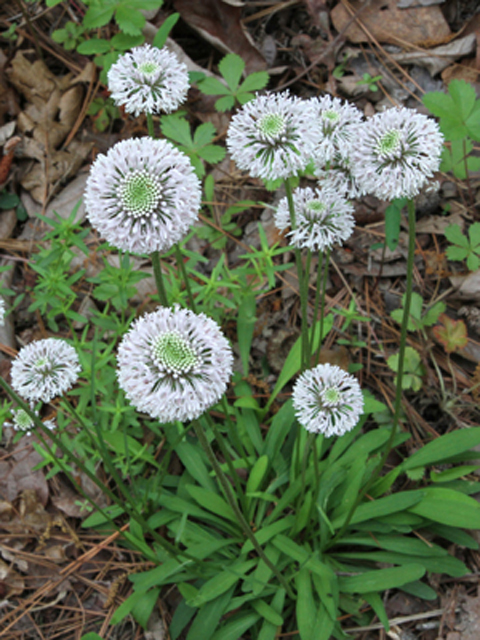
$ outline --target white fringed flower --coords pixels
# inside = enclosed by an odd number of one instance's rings
[[[403,197],[412,198],[418,194],[439,168],[444,140],[438,125],[434,120],[407,108],[392,108],[373,116],[358,128],[355,143],[352,148],[351,159],[352,172],[360,187],[363,194],[370,194],[385,200]]]
[[[25,410],[20,408],[12,410],[12,422],[5,422],[4,427],[10,427],[18,431],[22,431],[26,435],[30,435],[33,429],[35,429],[35,423]],[[52,420],[45,420],[42,424],[48,429],[53,431],[56,427],[56,423]],[[33,402],[30,408],[38,417],[40,412],[33,410]]]
[[[85,191],[85,204],[89,221],[112,246],[122,250],[140,254],[167,250],[186,235],[190,226],[197,218],[201,200],[201,191],[199,181],[187,156],[165,140],[155,140],[147,137],[119,142],[104,155],[98,156],[91,169]]]
[[[112,65],[108,73],[108,86],[112,98],[118,106],[124,106],[126,112],[137,116],[141,113],[173,112],[185,100],[189,85],[187,65],[180,63],[174,54],[165,49],[161,49],[145,44],[119,57],[118,61]]]
[[[4,326],[5,322],[6,307],[5,302],[2,297],[1,299],[0,297],[0,326]]]
[[[339,99],[326,94],[325,96],[311,99],[321,130],[322,136],[314,152],[313,159],[316,167],[319,171],[324,169],[327,163],[332,161],[337,153],[342,151],[355,137],[355,133],[359,124],[363,121],[363,116],[360,110],[353,105],[347,102],[343,102]]]
[[[341,436],[355,427],[363,410],[363,397],[360,386],[356,378],[346,372],[336,365],[322,364],[314,368],[306,371],[299,377],[293,388],[293,405],[300,424],[310,432],[323,434],[328,437],[335,435]]]
[[[219,400],[225,391],[232,372],[233,358],[231,348],[215,322],[203,314],[197,314],[177,306],[173,309],[162,307],[138,319],[123,338],[118,351],[118,382],[133,406],[164,423],[189,421],[199,417]]]
[[[296,223],[296,229],[287,234],[293,246],[299,248],[307,248],[314,251],[323,251],[330,248],[336,243],[341,243],[347,240],[352,233],[355,225],[353,214],[353,206],[339,193],[328,187],[314,190],[308,187],[295,190],[293,195]],[[274,217],[275,225],[282,231],[290,227],[291,223],[287,197],[283,198],[280,202]]]
[[[81,369],[78,356],[74,348],[62,339],[48,338],[30,344],[22,348],[12,363],[11,374],[11,383],[14,390],[21,396],[30,401],[38,401],[49,402],[52,398],[61,395],[74,385]]]
[[[259,96],[244,105],[232,119],[228,132],[226,141],[229,152],[240,169],[248,171],[252,177],[258,177],[268,181],[292,177],[307,166],[320,139],[320,129],[311,103],[292,96],[285,92]]]

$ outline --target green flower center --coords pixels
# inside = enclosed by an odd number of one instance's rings
[[[400,147],[401,135],[400,131],[396,129],[392,129],[382,136],[379,140],[377,144],[377,148],[380,155],[384,155],[388,156],[397,151]]]
[[[141,64],[140,64],[138,68],[141,73],[147,76],[155,74],[158,70],[158,64],[152,61],[148,61]]]
[[[323,213],[325,211],[326,207],[324,203],[319,200],[311,200],[313,201],[309,201],[306,205],[307,210],[317,214]]]
[[[151,215],[157,207],[161,198],[161,186],[160,181],[145,170],[135,170],[127,175],[119,187],[119,195],[123,208],[128,214],[134,218],[138,218]]]
[[[19,409],[15,414],[13,420],[14,425],[19,429],[24,430],[28,430],[34,425],[33,421],[27,413],[23,409]]]
[[[331,387],[324,390],[322,394],[322,398],[325,404],[329,406],[334,406],[338,404],[341,400],[341,393],[336,387]]]
[[[338,113],[334,110],[325,110],[327,111],[323,112],[322,117],[326,120],[330,121],[331,123],[335,123],[339,121],[340,117]]]
[[[189,373],[195,368],[198,362],[198,358],[197,354],[188,341],[183,338],[175,331],[172,331],[159,336],[152,346],[152,356],[155,363],[161,370],[176,377],[180,375]]]
[[[264,116],[260,119],[258,123],[258,127],[261,133],[267,138],[278,139],[281,135],[285,133],[286,129],[286,125],[285,118],[279,114],[272,113]]]

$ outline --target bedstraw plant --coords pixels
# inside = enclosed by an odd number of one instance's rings
[[[45,306],[42,297],[48,282],[48,251],[38,254],[33,265],[40,278],[32,292],[33,306],[47,316],[51,337],[22,348],[12,364],[12,387],[0,380],[15,406],[11,423],[19,435],[31,430],[52,472],[63,472],[92,511],[82,526],[120,531],[123,545],[138,550],[153,568],[129,576],[133,591],[112,616],[112,625],[131,613],[144,628],[162,592],[174,585],[181,597],[170,624],[169,637],[210,640],[273,640],[280,633],[311,640],[347,637],[341,627],[346,616],[359,626],[377,617],[388,631],[389,623],[381,594],[392,588],[430,600],[437,595],[424,579],[427,572],[442,572],[458,578],[468,572],[465,565],[446,551],[449,542],[475,550],[479,546],[464,529],[480,528],[480,504],[468,495],[478,491],[478,484],[464,479],[472,459],[471,448],[480,443],[480,427],[460,429],[429,442],[393,468],[385,469],[386,456],[410,437],[399,429],[407,332],[412,322],[427,324],[411,292],[416,217],[413,198],[439,167],[443,141],[435,121],[406,109],[390,109],[365,121],[360,113],[329,97],[307,101],[284,93],[256,95],[234,113],[227,135],[227,147],[238,168],[263,181],[282,181],[286,194],[274,218],[296,260],[302,329],[268,398],[258,398],[248,377],[258,295],[275,286],[282,247],[271,246],[262,232],[260,249],[247,252],[240,267],[230,268],[222,258],[210,275],[186,243],[200,208],[200,165],[193,167],[187,156],[189,142],[181,151],[165,140],[154,139],[153,113],[171,111],[185,94],[184,81],[158,72],[162,53],[148,48],[120,57],[110,76],[117,102],[134,116],[145,110],[150,136],[121,142],[92,164],[85,197],[89,222],[106,244],[102,250],[119,256],[115,267],[110,259],[102,275],[87,279],[81,270],[75,273],[79,296],[89,289],[98,306],[85,318],[70,300],[60,305],[62,287],[57,286],[54,305]],[[351,187],[387,199],[406,198],[409,224],[409,252],[393,415],[346,370],[319,362],[321,344],[333,325],[332,313],[325,315],[325,291],[331,247],[348,239],[353,230]],[[85,229],[52,221],[51,262],[67,278],[73,245],[84,251]],[[152,265],[156,288],[138,309],[131,301],[137,279],[128,251]],[[100,508],[78,485],[75,471],[81,471],[104,492],[109,506]],[[299,173],[314,165],[320,181],[311,188],[294,189]],[[318,278],[314,300],[308,298],[308,280],[313,256],[318,257]],[[229,84],[230,96],[242,101],[239,69]],[[106,486],[97,474],[100,464],[112,480]],[[234,320],[242,371],[234,361],[235,341]],[[55,410],[55,429],[43,419]],[[171,132],[174,114],[161,122]],[[68,238],[61,251],[58,239]]]

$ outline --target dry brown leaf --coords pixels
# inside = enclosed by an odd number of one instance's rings
[[[23,577],[0,559],[0,597],[3,599],[8,599],[15,595],[19,595],[24,591],[25,585]]]
[[[337,31],[341,32],[346,28],[352,16],[359,10],[359,21],[379,42],[395,44],[401,46],[405,44],[419,44],[429,40],[438,42],[452,33],[439,6],[427,7],[418,7],[407,9],[398,9],[397,0],[373,0],[366,8],[360,0],[352,0],[352,2],[339,2],[331,12],[332,21]],[[355,43],[368,42],[370,38],[356,21],[348,27],[345,32],[346,38]],[[351,12],[347,10],[346,6],[351,7]]]
[[[220,0],[174,0],[175,10],[179,12],[184,20],[203,37],[223,52],[232,52],[241,56],[245,63],[247,74],[267,68],[265,59],[251,41],[249,34],[243,27],[241,23],[241,16],[242,10],[240,6],[233,6]]]
[[[423,218],[417,222],[416,229],[418,233],[430,233],[443,235],[446,227],[450,226],[452,224],[458,224],[463,232],[465,224],[465,220],[459,211],[447,216],[437,215],[439,216],[434,215]]]
[[[41,504],[45,505],[48,499],[49,493],[48,486],[43,473],[40,471],[31,470],[43,459],[33,448],[30,444],[26,444],[24,440],[17,444],[10,458],[0,463],[0,497],[5,500],[12,502],[20,493],[26,494],[32,491],[36,496],[37,503],[40,499]]]

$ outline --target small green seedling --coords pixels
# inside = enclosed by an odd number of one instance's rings
[[[198,85],[200,90],[206,95],[221,95],[222,97],[216,101],[215,108],[219,111],[227,111],[234,107],[236,102],[242,105],[253,99],[255,91],[259,91],[265,87],[269,80],[269,74],[265,71],[256,72],[251,74],[240,84],[241,77],[245,67],[245,64],[241,57],[235,54],[229,54],[220,61],[218,67],[220,72],[226,83],[226,85],[215,78],[209,77],[199,81]]]
[[[468,269],[475,272],[480,266],[480,223],[476,222],[471,225],[468,230],[468,239],[462,232],[459,225],[455,224],[448,226],[445,230],[445,236],[452,244],[446,249],[446,255],[449,260],[456,261],[462,261],[466,259]]]
[[[422,316],[422,312],[424,301],[420,294],[414,292],[412,293],[409,319],[407,327],[408,331],[424,331],[426,327],[432,326],[437,322],[439,317],[446,309],[446,304],[440,301],[431,306]],[[404,308],[391,311],[391,317],[401,325],[404,313]],[[402,298],[402,308],[405,304],[405,294]]]
[[[403,369],[402,388],[417,391],[421,389],[423,383],[422,378],[425,374],[425,369],[422,364],[420,355],[413,347],[406,347],[404,361]],[[399,360],[399,355],[398,353],[388,357],[387,364],[391,370],[398,374]],[[397,380],[395,376],[395,385]]]
[[[378,75],[373,77],[368,73],[364,73],[362,79],[356,82],[357,86],[367,85],[369,91],[377,92],[379,88],[376,83],[382,80],[382,75]]]

